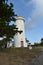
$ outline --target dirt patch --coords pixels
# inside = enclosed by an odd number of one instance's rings
[[[39,49],[35,48],[32,48],[34,49],[30,50],[27,48],[14,48],[10,49],[4,49],[0,51],[0,65],[28,65],[30,61],[34,58],[40,53],[40,49],[38,48]]]

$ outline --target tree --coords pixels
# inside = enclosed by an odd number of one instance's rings
[[[34,46],[40,46],[40,43],[36,42],[34,42]]]
[[[21,33],[23,31],[18,31],[18,27],[17,29],[15,24],[11,25],[8,24],[12,21],[13,22],[14,21],[15,23],[16,19],[15,17],[17,16],[14,11],[13,8],[13,4],[12,3],[8,4],[8,0],[0,0],[0,37],[5,37],[3,36],[7,37],[3,39],[3,43],[5,43],[6,45],[7,41],[11,40],[11,39],[17,32]]]
[[[26,37],[25,39],[28,47],[30,45],[29,41]]]
[[[40,46],[41,45],[43,45],[43,38],[41,38]]]

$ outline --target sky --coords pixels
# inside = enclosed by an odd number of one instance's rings
[[[23,16],[25,20],[25,37],[33,44],[35,42],[40,42],[40,39],[43,38],[43,0],[9,0],[9,2],[12,2],[14,6],[14,10],[17,15],[19,16]]]

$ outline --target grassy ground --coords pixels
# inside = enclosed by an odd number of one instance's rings
[[[29,62],[39,54],[41,49],[37,47],[36,49],[36,47],[31,50],[28,49],[30,48],[14,48],[4,49],[0,49],[0,65],[28,65]]]

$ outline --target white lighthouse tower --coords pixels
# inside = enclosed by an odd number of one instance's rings
[[[16,24],[19,31],[22,31],[21,35],[19,32],[15,34],[14,39],[14,46],[17,47],[27,47],[27,44],[25,40],[25,35],[24,26],[24,22],[25,22],[23,17],[18,17],[20,16],[16,17]]]

